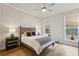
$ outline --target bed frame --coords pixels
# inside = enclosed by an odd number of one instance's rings
[[[35,50],[30,46],[29,46],[26,44],[22,42],[21,43],[21,39],[23,32],[36,32],[35,28],[34,27],[32,28],[28,28],[20,26],[20,45],[24,45],[25,46],[31,50],[37,55],[35,52]],[[54,48],[54,43],[53,43],[44,48],[42,52],[40,54],[44,51],[47,50],[48,47],[52,45],[53,45]]]

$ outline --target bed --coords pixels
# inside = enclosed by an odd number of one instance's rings
[[[21,43],[25,46],[31,49],[32,51],[34,51],[38,56],[42,51],[46,50],[48,47],[52,45],[54,47],[54,42],[50,36],[47,36],[47,35],[37,35],[35,34],[36,31],[35,31],[35,28],[26,28],[26,27],[22,27],[22,26],[20,27],[20,37],[21,39],[20,39]],[[31,34],[29,34],[29,31]],[[26,32],[28,35],[26,35]],[[31,35],[32,34],[32,35]]]

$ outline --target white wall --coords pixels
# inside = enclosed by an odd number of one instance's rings
[[[2,7],[0,3],[0,25],[2,22]]]
[[[64,20],[64,16],[74,14],[79,13],[79,9],[75,9],[70,11],[64,12],[59,14],[53,15],[44,19],[43,22],[43,25],[45,25],[44,22],[48,21],[47,20],[51,22],[49,22],[50,24],[50,31],[51,37],[55,40],[59,40],[61,42],[66,44],[67,42],[65,40],[65,35],[63,34],[65,34],[64,30],[65,32],[64,27],[65,27]],[[72,42],[67,43],[73,45]]]
[[[7,35],[8,31],[8,28],[4,26],[1,24],[0,25],[0,50],[5,48],[5,39]]]
[[[1,22],[0,27],[0,33],[3,33],[4,31],[1,31],[5,28],[4,27],[15,26],[21,25],[27,27],[39,27],[37,28],[41,29],[41,20],[39,20],[39,18],[33,16],[26,13],[20,11],[16,9],[9,6],[3,5],[4,4],[1,5],[0,3],[0,24]],[[3,34],[0,38],[0,49],[4,49],[5,47],[5,41],[4,40],[5,38],[2,39],[1,37],[4,36],[6,36],[7,33],[5,31],[5,34]],[[2,12],[1,10],[2,8]],[[5,30],[6,30],[7,29],[5,29]],[[3,44],[3,42],[4,42],[4,43]]]

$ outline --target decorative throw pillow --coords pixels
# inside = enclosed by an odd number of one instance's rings
[[[31,32],[27,32],[27,36],[31,36]]]
[[[32,32],[32,36],[36,35],[36,33],[34,32]]]

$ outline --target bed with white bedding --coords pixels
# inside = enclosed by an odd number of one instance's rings
[[[44,50],[51,45],[54,46],[54,42],[53,39],[50,36],[47,36],[47,35],[34,35],[34,36],[27,36],[23,34],[21,35],[21,41],[23,44],[27,45],[30,47],[34,50],[34,52],[38,55]],[[29,32],[26,30],[26,32]],[[25,29],[24,29],[25,32]],[[32,30],[30,31],[31,32]],[[22,29],[22,28],[21,28]],[[32,28],[31,28],[32,29]],[[33,30],[34,30],[34,29]]]

